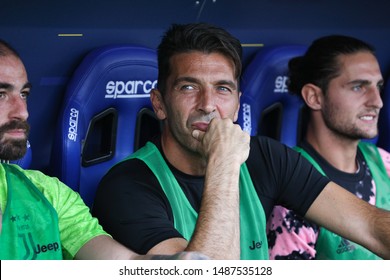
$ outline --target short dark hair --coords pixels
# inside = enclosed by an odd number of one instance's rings
[[[225,30],[207,23],[192,23],[188,24],[174,24],[166,31],[158,48],[158,65],[159,69],[158,80],[158,88],[164,96],[166,89],[166,82],[171,72],[170,65],[170,60],[172,56],[181,53],[185,53],[193,51],[199,51],[207,54],[217,52],[227,57],[233,61],[235,68],[235,76],[238,82],[242,71],[242,47],[240,41]]]
[[[309,47],[303,56],[296,57],[290,60],[288,65],[289,69],[289,74],[288,87],[290,92],[301,96],[301,90],[305,84],[311,83],[321,88],[321,89],[325,95],[328,88],[329,82],[340,74],[340,65],[338,59],[339,55],[344,55],[353,54],[359,52],[368,52],[375,55],[375,51],[374,47],[363,41],[353,37],[341,35],[330,35],[316,39]]]

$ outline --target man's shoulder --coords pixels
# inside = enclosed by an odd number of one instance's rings
[[[283,146],[283,144],[277,140],[267,136],[257,135],[253,136],[251,136],[251,142],[256,142],[261,144],[259,145],[270,145]]]
[[[44,181],[49,181],[58,182],[58,178],[48,175],[39,170],[31,169],[24,169],[17,165],[14,165],[16,168],[28,178],[33,181],[39,181],[37,182]]]
[[[148,167],[147,166],[141,159],[137,158],[127,158],[119,162],[114,165],[108,170],[107,174],[116,174],[124,172],[125,173],[135,173],[139,171],[139,170],[143,170]]]
[[[143,185],[153,183],[153,186],[156,181],[156,177],[150,169],[145,162],[140,159],[136,158],[127,158],[120,162],[119,162],[109,169],[100,182],[100,185],[102,185],[109,189],[118,188],[122,188],[131,185],[135,188],[134,185]]]
[[[251,142],[250,153],[247,162],[249,165],[254,164],[257,166],[262,163],[267,165],[271,162],[281,164],[279,163],[284,163],[290,160],[295,158],[292,153],[299,154],[284,144],[272,138],[264,136],[251,136]]]
[[[257,151],[261,151],[273,154],[285,153],[286,152],[293,151],[291,148],[277,140],[266,136],[262,136],[258,135],[259,136],[251,136],[251,152]]]

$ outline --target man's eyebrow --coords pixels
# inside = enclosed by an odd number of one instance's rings
[[[199,83],[199,80],[193,77],[184,76],[179,78],[174,81],[174,85],[176,85],[182,82]],[[226,85],[230,87],[235,90],[237,89],[237,85],[232,81],[228,80],[221,80],[216,82],[217,85]]]
[[[24,89],[31,89],[32,88],[32,84],[29,82],[28,82],[21,88]]]
[[[185,76],[177,78],[174,82],[174,85],[176,85],[182,82],[198,83],[199,82],[198,79],[192,77]]]
[[[0,88],[3,89],[12,89],[15,87],[12,84],[8,83],[0,82]],[[32,84],[29,82],[28,82],[23,85],[22,89],[30,89],[32,88]]]
[[[371,81],[363,79],[359,79],[357,80],[353,80],[347,83],[347,84],[351,85],[358,84],[368,85],[372,83]]]
[[[360,85],[370,85],[374,83],[368,80],[360,79],[357,80],[354,80],[347,83],[349,85],[355,85],[359,84]],[[384,80],[382,79],[380,80],[375,84],[378,85],[382,85],[380,86],[384,85]]]
[[[220,82],[219,80],[217,84],[220,85],[227,85],[233,89],[236,90],[237,88],[236,82],[235,84],[233,81],[227,80],[221,80]]]
[[[0,88],[3,89],[11,89],[14,87],[12,85],[8,83],[0,82]]]

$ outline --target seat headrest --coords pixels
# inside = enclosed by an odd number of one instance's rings
[[[95,191],[100,180],[110,167],[134,151],[139,142],[136,138],[136,131],[140,118],[148,115],[152,109],[150,99],[150,90],[156,86],[158,72],[156,51],[142,46],[130,45],[110,45],[95,49],[86,56],[76,70],[67,87],[63,102],[63,106],[59,116],[59,123],[53,146],[52,159],[53,174],[69,186],[80,193],[87,205],[91,206],[94,198]]]
[[[257,53],[244,70],[241,81],[241,89],[242,93],[240,113],[238,118],[238,122],[245,131],[252,135],[265,135],[276,139],[287,145],[292,146],[296,145],[300,133],[300,119],[303,101],[299,97],[289,94],[286,83],[287,79],[288,65],[289,60],[293,57],[303,55],[307,47],[300,45],[279,45],[273,46],[265,47],[257,52]]]

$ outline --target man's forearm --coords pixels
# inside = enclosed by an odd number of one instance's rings
[[[240,259],[240,229],[239,206],[239,166],[225,161],[224,163],[220,162],[215,162],[215,168],[212,167],[214,163],[210,163],[207,172],[201,206],[195,231],[193,237],[188,246],[188,249],[199,251],[209,256],[214,259]]]

